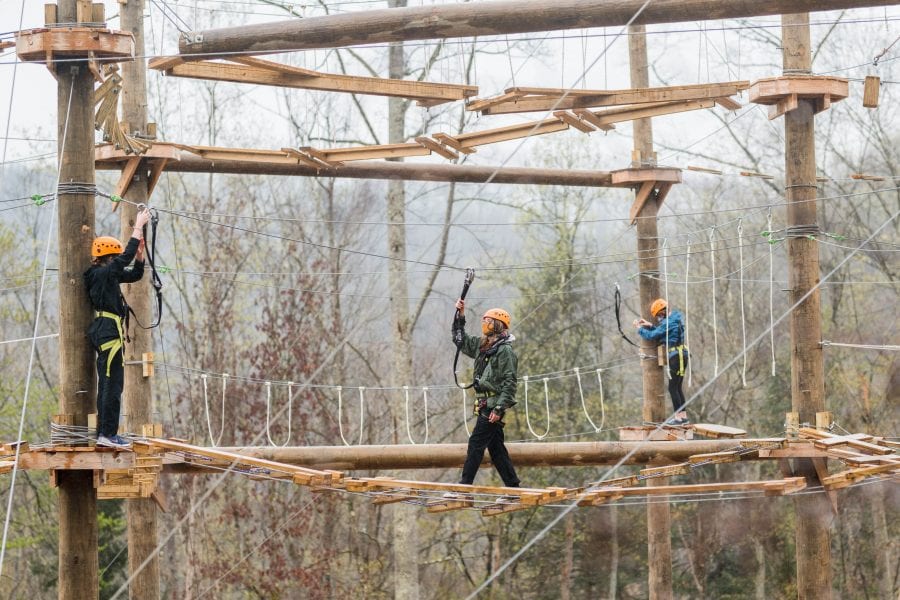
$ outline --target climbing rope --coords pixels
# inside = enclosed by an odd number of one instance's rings
[[[266,390],[266,436],[271,446],[280,446],[273,441],[270,432],[270,417],[271,395],[271,381],[265,382]],[[292,404],[293,400],[292,395],[292,388],[293,382],[287,382],[288,396],[287,421],[287,440],[279,447],[286,447],[291,438]]]
[[[346,439],[343,432],[342,423],[342,386],[337,386],[338,400],[338,418],[339,432],[343,443],[347,446],[351,445]],[[364,427],[364,395],[365,387],[359,387],[360,430],[357,445],[361,445]]]
[[[221,427],[218,437],[213,435],[209,408],[208,393],[208,375],[204,373],[200,375],[203,385],[205,412],[210,440],[212,447],[217,447],[221,441],[224,433],[225,421],[225,402],[227,381],[229,374],[222,374],[222,390],[221,413]]]
[[[717,315],[716,298],[717,294],[715,262],[715,227],[710,229],[708,236],[710,246],[710,250],[712,283],[713,288],[712,293],[712,319],[714,350],[714,377],[718,377],[719,356],[718,349]]]
[[[621,294],[619,284],[615,283],[614,301],[615,315],[618,329],[622,337],[632,346],[639,347],[639,345],[630,340],[626,335],[622,329],[620,313],[621,305]]]
[[[664,290],[664,298],[667,306],[669,306],[668,283],[667,261],[668,255],[668,238],[662,239],[662,255],[663,269],[662,273]],[[664,340],[665,352],[664,354],[666,365],[664,369],[666,379],[671,380],[672,376],[671,371],[668,367],[669,347],[669,321],[668,317],[671,313],[670,309],[667,314]]]
[[[686,246],[685,271],[685,278],[684,282],[685,286],[684,319],[684,337],[683,344],[689,348],[688,334],[689,330],[688,326],[689,308],[689,271],[690,263],[691,239],[688,238]],[[692,376],[692,365],[693,361],[689,359],[687,366],[687,386],[690,388]]]
[[[547,418],[547,430],[542,434],[536,433],[531,424],[530,420],[528,404],[528,378],[527,376],[523,378],[524,380],[524,398],[526,422],[530,431],[538,440],[542,440],[549,434],[550,426],[549,391],[548,393],[548,378],[542,378],[544,388],[545,398],[545,403]]]
[[[769,293],[770,325],[769,329],[771,358],[771,374],[774,378],[776,374],[776,361],[774,337],[774,245],[771,241],[769,244],[769,282],[770,286]],[[767,217],[767,233],[771,233],[773,224],[771,211],[769,211]]]
[[[900,350],[900,345],[881,345],[861,344],[845,343],[833,342],[828,340],[824,340],[820,343],[823,347],[828,346],[835,346],[852,348],[876,350],[883,350],[896,351]]]
[[[605,422],[605,409],[602,384],[601,369],[596,370],[600,387],[601,419],[600,427],[596,425],[591,418],[586,407],[586,406],[579,369],[575,367],[574,371],[576,376],[582,407],[587,420],[594,429],[595,433],[599,433],[602,429]]]
[[[403,386],[405,395],[406,426],[408,438],[411,444],[416,444],[411,435],[409,405],[410,399],[409,390],[409,386]],[[428,412],[427,408],[428,404],[428,400],[427,395],[428,387],[423,387],[424,420],[425,424],[425,436],[423,442],[423,444],[427,443],[428,437]]]
[[[746,324],[744,294],[744,272],[743,249],[743,229],[742,218],[739,218],[737,226],[739,258],[739,291],[741,320],[742,342],[742,347],[746,351]],[[742,387],[746,387],[747,354],[744,350],[742,358],[742,368],[741,377]]]

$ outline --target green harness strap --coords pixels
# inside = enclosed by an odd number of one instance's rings
[[[684,353],[685,347],[683,344],[669,349],[677,351],[679,359],[679,368],[676,374],[678,376],[685,376],[685,372]]]
[[[101,352],[109,350],[110,352],[108,356],[106,371],[106,376],[109,377],[111,368],[112,361],[115,356],[124,347],[124,335],[122,323],[122,318],[116,314],[104,311],[97,311],[95,316],[100,317],[109,318],[115,321],[119,337],[104,343],[99,348]]]

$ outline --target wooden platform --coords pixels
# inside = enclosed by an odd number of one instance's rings
[[[16,32],[16,51],[19,59],[26,62],[42,62],[51,66],[55,58],[92,58],[100,62],[132,60],[134,53],[134,36],[129,32],[112,30],[104,28],[78,27],[56,27],[52,28],[38,28]]]
[[[750,101],[758,104],[769,105],[769,119],[771,120],[797,108],[799,99],[813,100],[815,113],[829,109],[832,103],[845,99],[849,94],[849,84],[847,79],[838,77],[791,75],[756,80],[749,88]]]

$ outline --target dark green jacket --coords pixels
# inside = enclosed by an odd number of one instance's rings
[[[466,320],[462,320],[458,325],[454,324],[453,331],[461,328],[462,338],[461,352],[465,355],[476,359],[474,375],[478,382],[474,389],[478,397],[488,396],[487,408],[503,415],[506,409],[510,408],[516,404],[517,374],[517,357],[511,345],[514,338],[511,334],[484,353],[480,352],[481,337],[466,334],[464,328]]]

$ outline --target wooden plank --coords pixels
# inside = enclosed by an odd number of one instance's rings
[[[445,158],[452,160],[458,159],[458,154],[451,149],[436,141],[425,136],[415,137],[416,142],[435,153]]]
[[[686,463],[679,463],[674,465],[670,465],[658,467],[651,467],[640,470],[640,475],[647,477],[652,477],[675,476],[690,473],[692,464],[688,462]]]
[[[747,432],[741,429],[717,424],[700,423],[691,425],[695,432],[701,435],[715,439],[724,438],[737,438],[746,436]]]
[[[503,94],[493,98],[477,99],[471,101],[466,104],[466,110],[471,111],[480,111],[493,105],[515,100],[522,97],[524,93],[516,91],[508,91]]]
[[[619,494],[630,497],[637,496],[650,496],[680,494],[709,493],[717,492],[746,491],[787,490],[795,491],[802,489],[801,484],[805,487],[805,482],[802,477],[777,480],[732,482],[722,482],[703,484],[691,484],[621,488],[602,488],[595,492],[602,493]]]
[[[715,99],[715,103],[730,111],[735,111],[743,107],[739,102],[738,102],[728,97],[721,97]]]
[[[872,476],[887,473],[900,472],[900,463],[888,463],[884,464],[868,466],[844,471],[820,479],[823,485],[827,488],[831,486],[839,485],[845,482],[850,482]]]
[[[247,456],[235,453],[208,448],[195,446],[181,442],[156,438],[152,438],[145,441],[135,441],[135,445],[140,444],[150,445],[152,447],[189,453],[217,460],[225,461],[238,465],[245,465],[289,473],[294,476],[294,481],[298,483],[313,484],[330,482],[334,480],[333,472],[326,472]]]
[[[678,102],[696,100],[721,100],[727,104],[737,104],[727,98],[736,94],[750,86],[750,81],[736,81],[719,83],[697,84],[652,88],[642,88],[619,90],[567,90],[555,88],[512,88],[505,94],[496,98],[483,100],[467,106],[467,110],[478,110],[486,115],[559,110],[667,102]],[[519,93],[519,97],[503,98],[510,93]]]
[[[165,73],[170,76],[208,80],[292,88],[406,98],[445,102],[461,100],[477,94],[477,86],[401,80],[323,73],[298,68],[245,57],[231,59],[235,62],[193,61],[177,64],[165,63]],[[151,61],[150,68],[157,68]]]
[[[687,461],[694,465],[714,464],[738,462],[742,459],[742,455],[751,456],[759,452],[749,452],[736,450],[722,452],[699,454],[690,456]]]
[[[568,111],[557,111],[552,114],[567,124],[585,133],[593,133],[597,128],[573,113]]]
[[[510,126],[491,129],[457,135],[455,138],[462,147],[466,148],[518,139],[566,130],[570,127],[567,124],[555,118],[534,122],[529,122]],[[433,136],[437,139],[437,135]]]
[[[471,154],[476,152],[476,150],[472,148],[468,148],[463,146],[458,139],[447,134],[441,133],[435,133],[431,137],[463,154]]]
[[[589,123],[598,129],[605,131],[609,131],[615,129],[615,125],[612,123],[608,123],[597,117],[592,111],[585,109],[576,109],[572,112],[582,120]]]
[[[325,156],[325,160],[329,163],[348,161],[366,160],[384,158],[392,158],[429,155],[432,151],[416,143],[405,143],[329,149],[320,149],[321,154]]]
[[[864,81],[863,106],[867,108],[877,108],[879,104],[880,85],[881,85],[880,77],[872,75],[866,76]]]
[[[603,124],[609,124],[684,112],[702,109],[712,108],[715,103],[711,100],[676,102],[652,104],[624,109],[613,109],[606,111],[592,111],[595,117]]]
[[[391,478],[346,478],[343,483],[348,491],[365,492],[380,489],[394,489],[401,488],[411,490],[453,492],[463,494],[473,494],[503,496],[519,496],[523,503],[537,505],[542,497],[560,497],[559,492],[540,488],[514,488],[457,484],[437,482],[427,482],[404,480],[399,480]]]

